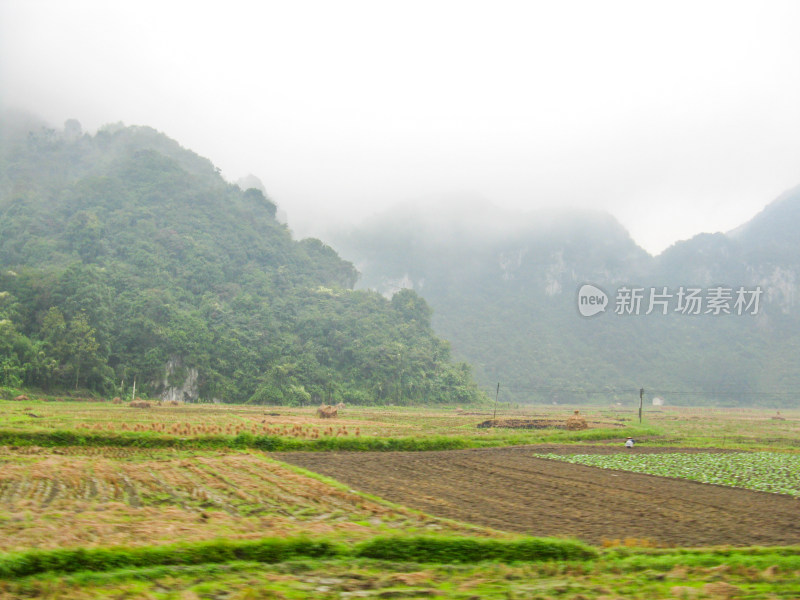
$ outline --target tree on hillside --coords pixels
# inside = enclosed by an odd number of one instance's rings
[[[69,357],[69,363],[74,371],[75,377],[75,387],[77,390],[80,380],[82,370],[98,361],[96,353],[99,346],[95,339],[95,331],[89,324],[84,314],[80,313],[73,318],[70,323],[67,332],[67,338]]]
[[[74,377],[74,385],[77,390],[81,379],[81,374],[99,363],[97,353],[99,346],[95,338],[95,331],[89,324],[85,314],[79,313],[67,323],[61,311],[52,306],[45,317],[42,326],[42,336],[45,342],[46,351],[57,363],[61,375],[65,380],[69,373]]]

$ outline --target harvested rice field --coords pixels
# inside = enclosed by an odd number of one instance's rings
[[[255,539],[273,536],[311,535],[356,540],[378,534],[431,532],[484,534],[478,529],[421,516],[416,511],[395,507],[362,496],[342,486],[326,483],[300,473],[259,453],[191,453],[171,451],[139,451],[122,448],[53,449],[0,447],[0,551],[77,546],[157,544],[218,538]]]

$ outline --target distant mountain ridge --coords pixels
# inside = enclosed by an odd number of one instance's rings
[[[488,392],[499,382],[509,400],[542,402],[637,401],[640,386],[672,403],[761,404],[791,404],[800,390],[800,239],[800,186],[783,194],[749,222],[727,234],[702,234],[675,244],[654,258],[639,247],[611,215],[582,211],[503,214],[484,205],[478,215],[451,212],[444,223],[420,210],[400,210],[331,236],[330,241],[361,270],[359,285],[388,295],[400,288],[413,288],[432,305],[434,329],[451,341],[455,354],[475,365],[477,377]],[[735,314],[702,313],[694,316],[676,311],[679,291],[700,288],[705,302],[716,288],[731,296],[726,306]],[[588,319],[577,313],[577,291],[582,283],[594,283],[611,295],[606,312]],[[621,287],[644,290],[641,314],[616,314],[616,293]],[[736,292],[742,287],[745,293],[760,288],[758,314],[735,315]],[[668,314],[646,313],[651,291],[669,294]]]

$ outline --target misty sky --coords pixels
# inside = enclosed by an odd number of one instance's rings
[[[400,201],[479,195],[501,207],[524,208],[561,206],[602,208],[617,216],[640,245],[653,252],[702,231],[728,230],[749,219],[780,193],[800,182],[800,1],[561,1],[532,2],[403,1],[269,2],[0,0],[0,104],[37,113],[58,127],[68,118],[77,118],[89,132],[109,122],[152,126],[213,161],[232,182],[251,172],[260,178],[300,235],[338,221],[353,222]]]

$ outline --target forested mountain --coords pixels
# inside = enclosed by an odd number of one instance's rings
[[[352,264],[317,239],[293,240],[290,231],[276,220],[276,204],[257,188],[244,189],[225,182],[213,165],[157,131],[146,127],[105,126],[95,135],[84,134],[76,121],[68,121],[62,131],[6,115],[0,125],[0,385],[87,388],[106,394],[128,392],[135,378],[138,390],[168,398],[299,404],[324,401],[364,403],[471,402],[480,397],[467,365],[451,363],[448,344],[432,334],[428,304],[411,290],[387,299],[377,293],[352,290],[358,274]]]
[[[455,355],[471,362],[484,389],[490,392],[499,381],[503,398],[524,402],[639,401],[639,389],[644,386],[648,400],[657,396],[672,404],[698,403],[779,405],[796,404],[800,395],[800,259],[800,188],[785,194],[747,224],[728,234],[701,234],[652,257],[636,245],[625,230],[610,215],[583,211],[505,213],[484,203],[466,202],[467,210],[436,214],[427,209],[406,207],[368,221],[351,231],[333,233],[329,240],[362,271],[361,286],[389,294],[402,287],[417,290],[434,308],[433,328],[452,342]],[[580,315],[578,293],[583,284],[592,284],[607,294],[608,306],[592,317]],[[631,289],[641,296],[637,310],[624,297]],[[702,306],[689,305],[685,297],[693,289]]]

